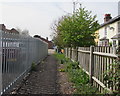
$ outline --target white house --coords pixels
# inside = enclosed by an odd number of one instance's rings
[[[111,15],[109,14],[105,14],[104,23],[102,24],[101,25],[99,29],[98,28],[99,37],[98,46],[110,46],[111,44],[114,45],[120,45],[120,15],[119,15],[116,17],[112,19]]]

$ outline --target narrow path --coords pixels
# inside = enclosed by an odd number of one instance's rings
[[[50,55],[40,64],[36,66],[38,67],[36,68],[37,70],[32,72],[28,79],[21,87],[18,91],[17,94],[58,94],[58,90],[57,77],[57,61],[54,56]]]

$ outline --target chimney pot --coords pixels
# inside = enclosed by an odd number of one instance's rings
[[[1,30],[5,31],[6,27],[4,24],[0,24],[0,30]]]
[[[48,40],[48,37],[46,37],[46,40]]]
[[[104,23],[110,20],[111,18],[112,20],[111,14],[105,14],[104,21]]]

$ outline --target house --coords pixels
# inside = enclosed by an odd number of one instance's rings
[[[46,39],[38,35],[35,35],[34,38],[38,38],[41,39],[41,40],[46,42],[47,44],[48,42],[48,49],[53,49],[54,45],[54,43],[53,42],[48,40],[48,37],[46,37]]]
[[[19,33],[16,29],[12,28],[11,30],[5,28],[7,27],[3,24],[0,24],[0,30],[5,31],[3,32],[8,32],[14,34],[19,34]]]
[[[2,31],[6,34],[2,36],[4,37],[1,38],[6,38],[2,40],[2,60],[3,62],[2,63],[4,67],[4,63],[7,62],[9,65],[8,66],[15,63],[12,62],[16,62],[18,58],[15,57],[21,53],[19,53],[20,51],[19,52],[20,48],[19,50],[20,45],[18,44],[20,44],[17,40],[13,40],[16,39],[13,37],[13,35],[12,36],[13,38],[13,39],[12,41],[11,37],[11,35],[9,39],[9,35],[11,34],[15,34],[19,34],[19,32],[15,29],[13,28],[9,30],[9,28],[8,30],[4,24],[0,24],[0,31]],[[7,34],[8,32],[9,34]]]
[[[104,23],[102,24],[101,25],[99,29],[97,30],[99,34],[99,37],[98,46],[105,46],[116,45],[120,45],[120,15],[116,16],[118,17],[113,18],[112,19],[111,14],[105,14]]]

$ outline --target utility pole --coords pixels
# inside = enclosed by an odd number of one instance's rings
[[[81,3],[77,1],[73,1],[73,15],[75,12],[77,3],[78,4],[80,4],[80,8],[82,8],[82,4]]]
[[[80,3],[80,8],[82,8],[82,4],[80,2],[79,5]]]
[[[76,2],[74,0],[73,5],[73,13],[74,15],[76,4]]]

